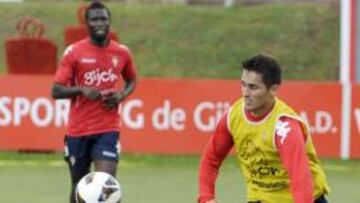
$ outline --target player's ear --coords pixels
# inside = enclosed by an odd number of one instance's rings
[[[272,85],[269,89],[269,90],[272,96],[276,96],[276,93],[279,87],[279,85],[277,84]]]

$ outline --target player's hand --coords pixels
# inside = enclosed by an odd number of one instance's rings
[[[96,89],[84,86],[82,86],[81,88],[80,86],[81,93],[86,97],[91,100],[97,100],[101,98],[102,97],[101,93],[97,90]]]
[[[125,99],[125,95],[120,92],[115,92],[103,96],[103,100],[104,108],[108,110],[110,110],[118,107],[119,103],[123,101]]]
[[[206,201],[206,203],[216,203],[218,202],[214,199]]]

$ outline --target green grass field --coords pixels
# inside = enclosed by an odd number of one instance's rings
[[[339,48],[339,8],[316,4],[283,4],[248,6],[240,6],[228,9],[220,6],[197,6],[158,4],[128,4],[112,1],[107,4],[112,12],[112,26],[119,33],[121,41],[131,48],[141,76],[170,77],[215,78],[238,78],[241,61],[250,56],[259,53],[266,53],[278,58],[284,69],[284,78],[289,79],[312,80],[338,80]],[[42,20],[46,25],[46,37],[52,41],[58,46],[59,58],[64,49],[64,43],[63,34],[65,26],[77,24],[76,11],[79,1],[31,0],[26,0],[21,4],[1,3],[0,8],[0,18],[2,22],[0,26],[0,73],[6,73],[5,65],[4,40],[9,37],[17,35],[15,27],[16,22],[23,16],[32,16]]]
[[[185,203],[196,202],[197,186],[197,172],[199,156],[174,156],[134,155],[124,154],[118,169],[118,177],[123,188],[124,196],[123,203]],[[39,154],[22,154],[3,152],[0,155],[0,189],[2,196],[1,202],[12,203],[66,203],[69,187],[69,178],[67,167],[62,159],[61,154],[53,154],[49,155]],[[359,191],[360,183],[360,160],[345,161],[333,160],[322,160],[326,172],[328,177],[332,192],[328,198],[331,203],[356,203],[360,202],[360,195]],[[234,157],[229,157],[225,162],[221,170],[217,186],[217,192],[219,203],[242,203],[245,199],[245,190],[242,178],[237,167]]]

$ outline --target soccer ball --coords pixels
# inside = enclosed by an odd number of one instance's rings
[[[86,175],[81,179],[77,185],[75,193],[76,202],[79,203],[120,203],[122,195],[121,187],[118,181],[111,175],[107,173],[103,172],[91,172]]]

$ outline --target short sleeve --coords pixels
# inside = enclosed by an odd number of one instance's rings
[[[73,77],[73,66],[75,62],[74,59],[74,51],[73,46],[70,45],[64,52],[63,56],[58,66],[55,76],[54,82],[59,83],[64,85],[68,85]]]

